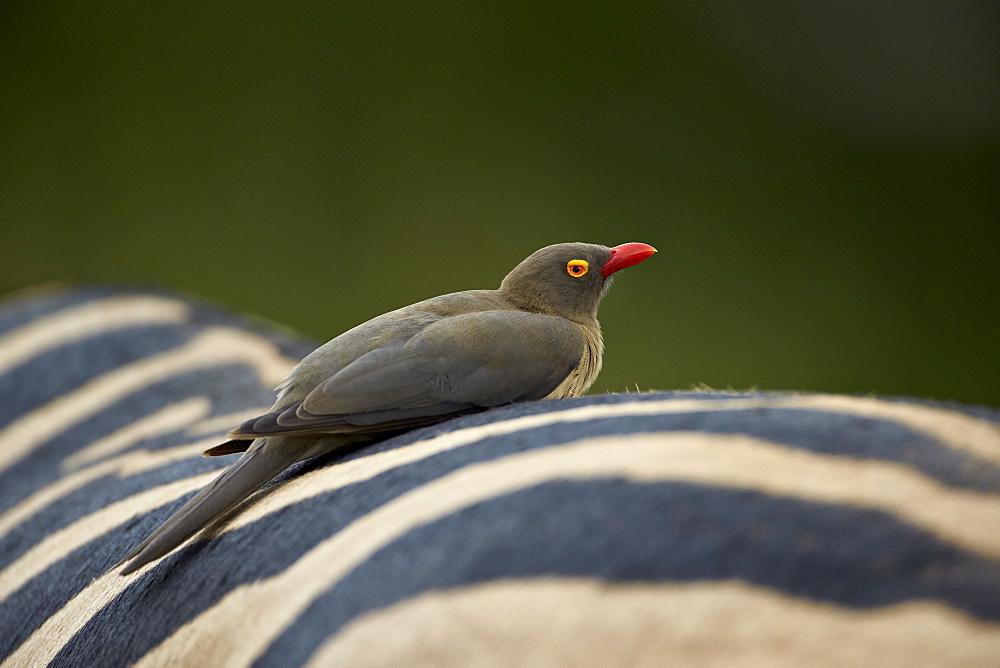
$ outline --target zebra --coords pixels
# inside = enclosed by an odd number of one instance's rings
[[[296,465],[173,554],[124,577],[113,564],[233,459],[197,455],[224,440],[225,430],[268,408],[276,385],[314,345],[279,327],[164,291],[55,286],[13,295],[0,304],[0,659],[6,665],[518,665],[747,664],[770,665],[996,665],[1000,659],[1000,410],[911,398],[806,393],[686,391],[610,394],[508,405]]]

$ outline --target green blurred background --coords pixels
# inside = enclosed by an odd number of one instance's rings
[[[6,1],[0,8],[0,293],[52,280],[123,282],[176,289],[274,320],[320,342],[381,312],[444,292],[495,286],[509,269],[536,248],[559,241],[648,242],[662,251],[649,262],[621,274],[601,311],[607,346],[604,371],[593,391],[717,387],[904,394],[998,405],[998,250],[1000,243],[1000,22],[995,2],[590,2],[56,3]]]

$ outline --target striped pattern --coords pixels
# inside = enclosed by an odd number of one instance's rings
[[[611,395],[510,406],[398,436],[377,445],[299,465],[180,551],[125,578],[109,571],[112,564],[233,459],[196,456],[222,439],[225,429],[271,405],[273,387],[312,346],[205,306],[159,294],[90,289],[45,292],[6,301],[0,311],[0,658],[8,666],[67,665],[535,665],[997,665],[1000,660],[1000,414],[994,410],[911,400],[825,395],[672,393]]]

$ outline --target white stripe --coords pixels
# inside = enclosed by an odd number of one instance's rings
[[[8,469],[27,456],[38,446],[125,397],[159,381],[197,369],[239,363],[254,367],[264,384],[270,387],[290,372],[296,362],[285,357],[266,339],[240,330],[213,327],[183,346],[127,365],[106,373],[13,422],[0,431],[0,472]]]
[[[27,324],[9,331],[0,337],[0,375],[51,349],[113,330],[143,325],[166,324],[179,324],[187,321],[190,309],[186,304],[177,300],[147,295],[133,295],[112,297],[93,301],[40,317]]]
[[[211,401],[205,396],[196,396],[168,405],[149,415],[138,418],[133,422],[109,435],[99,439],[64,459],[63,464],[64,470],[74,470],[97,460],[127,449],[139,442],[167,433],[179,431],[208,414],[211,409]]]
[[[923,433],[937,440],[947,447],[962,451],[996,465],[1000,465],[1000,425],[990,421],[973,417],[959,411],[911,403],[886,401],[872,397],[859,397],[820,394],[816,395],[791,395],[773,400],[772,407],[816,410],[885,420],[898,423],[915,431]]]
[[[1000,656],[1000,625],[979,621],[938,602],[917,601],[866,610],[851,609],[790,596],[740,582],[652,583],[609,583],[585,579],[539,578],[495,581],[475,586],[429,592],[354,620],[315,652],[307,665],[313,668],[324,666],[498,666],[758,666],[797,668],[804,666],[866,666],[895,667],[996,665]]]
[[[126,477],[172,463],[198,456],[201,452],[217,443],[217,438],[208,438],[178,446],[149,450],[138,450],[99,462],[91,466],[66,474],[51,484],[41,488],[0,515],[0,539],[6,535],[17,526],[43,509],[95,480],[107,476]],[[143,497],[149,505],[149,510],[166,502],[155,498]],[[145,512],[146,508],[139,508],[138,513]],[[25,558],[34,559],[38,556],[29,555]]]
[[[170,502],[191,491],[203,486],[219,473],[213,471],[204,474],[153,488],[109,505],[49,535],[45,539],[0,572],[0,603],[34,577],[73,551],[152,508]]]

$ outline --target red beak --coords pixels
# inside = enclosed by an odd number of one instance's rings
[[[611,274],[622,269],[638,264],[657,252],[652,246],[643,243],[631,242],[611,248],[611,258],[602,266],[601,270],[602,276],[606,278]]]

